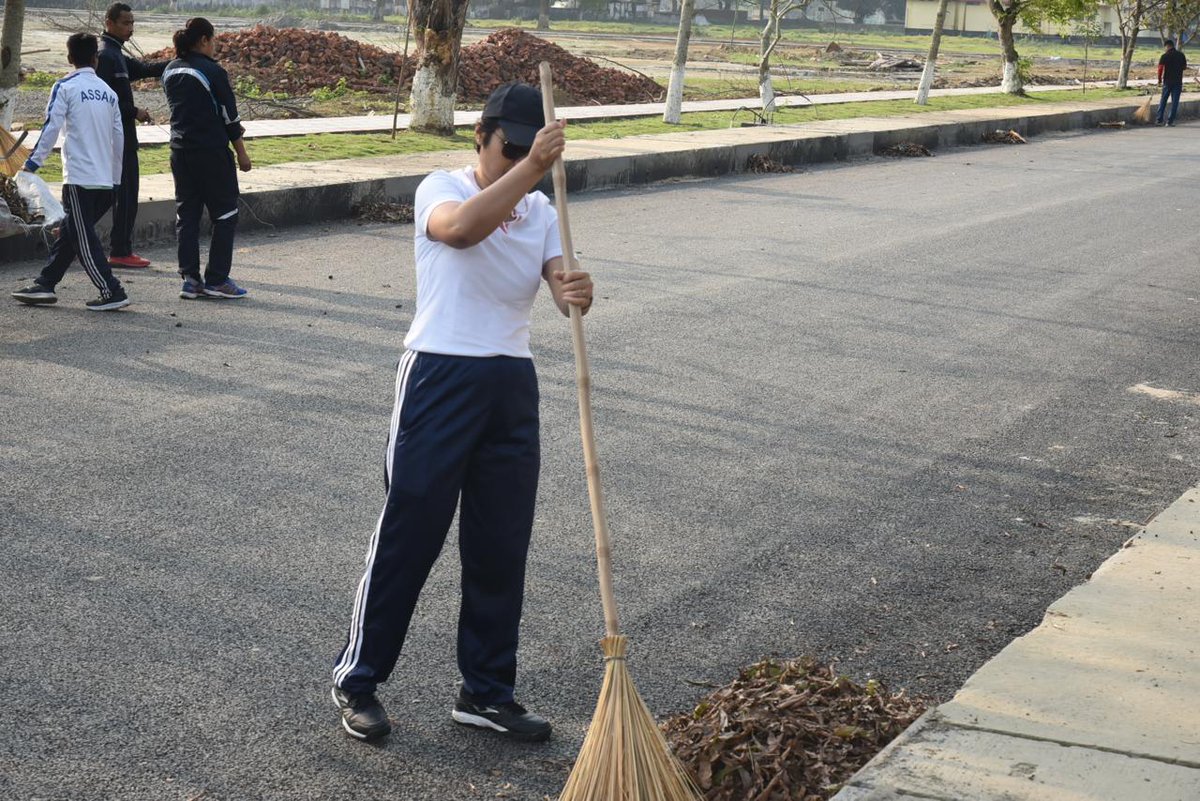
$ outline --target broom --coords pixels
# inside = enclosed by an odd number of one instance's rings
[[[1140,106],[1135,112],[1133,116],[1136,121],[1143,124],[1147,124],[1151,122],[1152,113],[1151,109],[1154,99],[1154,94],[1149,94]]]
[[[9,132],[0,126],[0,173],[12,177],[22,169],[30,154],[30,150],[22,145],[23,141],[28,135],[28,131],[23,131],[18,139]]]
[[[606,635],[601,644],[605,661],[605,672],[598,704],[577,760],[558,801],[699,801],[701,795],[679,762],[671,753],[665,739],[636,688],[626,665],[627,640],[620,632],[612,583],[611,551],[593,427],[590,396],[590,376],[580,309],[572,304],[569,311],[575,360],[582,440],[595,537],[601,599],[604,612]],[[566,172],[561,156],[551,168],[560,236],[567,270],[575,266],[566,201]],[[540,80],[546,124],[556,121],[550,64],[540,62]]]

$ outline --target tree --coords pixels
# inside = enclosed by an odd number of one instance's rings
[[[998,37],[1001,46],[1003,61],[1001,90],[1011,94],[1024,94],[1023,85],[1018,66],[1019,55],[1016,49],[1013,28],[1025,7],[1033,0],[989,0],[989,7],[998,24]]]
[[[23,26],[25,11],[24,0],[5,0],[3,29],[0,33],[0,125],[5,129],[11,129],[13,118],[13,108],[17,96],[20,73],[20,58],[23,35]]]
[[[384,19],[384,8],[387,0],[375,0],[375,6],[374,4],[372,19],[376,22],[382,22]]]
[[[682,0],[676,46],[669,82],[663,119],[667,124],[678,124],[680,120],[685,71],[692,26],[695,10],[694,0]]]
[[[1103,27],[1098,15],[1078,20],[1073,28],[1075,35],[1084,38],[1084,59],[1083,63],[1082,92],[1086,95],[1087,76],[1090,52],[1090,47],[1103,33]]]
[[[1154,27],[1158,29],[1163,40],[1172,38],[1181,46],[1195,37],[1200,31],[1200,0],[1163,0],[1153,12],[1147,14],[1147,18],[1152,18]]]
[[[1019,68],[1019,55],[1015,47],[1014,26],[1019,21],[1029,28],[1040,31],[1045,23],[1067,24],[1079,20],[1095,18],[1101,0],[988,0],[989,8],[997,21],[999,38],[1002,50],[1003,66],[1001,90],[1011,94],[1024,94],[1023,81]]]
[[[915,102],[920,105],[927,105],[928,95],[934,81],[936,67],[936,63],[948,5],[948,0],[939,0],[939,4],[932,33],[929,51],[920,82]]]
[[[539,14],[537,26],[537,30],[550,30],[549,12],[550,6],[550,0],[539,0]]]
[[[415,130],[450,135],[454,130],[454,115],[458,60],[468,4],[467,0],[416,0],[413,5],[417,49],[415,57],[418,66],[413,78],[411,96],[411,128]]]
[[[1127,89],[1130,70],[1138,39],[1147,22],[1151,22],[1163,12],[1168,0],[1114,0],[1113,5],[1117,15],[1119,32],[1121,43],[1121,57],[1117,83],[1117,89]]]
[[[766,20],[760,38],[760,56],[758,66],[758,78],[760,99],[764,116],[775,112],[775,98],[770,71],[770,59],[782,36],[780,23],[786,15],[795,11],[806,9],[811,0],[771,0],[765,16]]]

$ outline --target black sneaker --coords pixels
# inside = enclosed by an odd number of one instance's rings
[[[374,740],[388,735],[392,729],[384,708],[374,693],[366,694],[351,694],[340,688],[333,686],[331,692],[333,700],[340,710],[342,726],[349,735],[362,740]]]
[[[551,724],[539,716],[529,712],[518,703],[512,702],[487,705],[477,704],[461,691],[452,713],[453,720],[459,724],[495,731],[514,739],[529,742],[542,742],[550,737],[552,729]]]
[[[58,298],[53,289],[49,289],[37,283],[33,283],[27,287],[23,288],[11,293],[12,297],[23,303],[33,305],[47,305],[56,303]]]
[[[131,302],[124,291],[119,290],[107,298],[101,297],[86,302],[86,306],[88,310],[97,311],[113,311],[128,306]]]

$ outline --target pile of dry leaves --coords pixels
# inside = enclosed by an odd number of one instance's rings
[[[689,769],[707,801],[824,801],[838,791],[843,783],[926,710],[927,700],[890,692],[874,679],[861,686],[836,673],[833,667],[810,659],[783,662],[767,659],[744,669],[735,681],[710,693],[692,712],[676,716],[663,725],[673,751]]]
[[[931,157],[933,154],[928,148],[920,144],[911,142],[901,142],[885,148],[880,151],[880,155],[892,157]]]
[[[753,154],[747,158],[746,169],[748,172],[760,174],[773,173],[790,173],[794,171],[794,166],[780,162],[764,154]]]
[[[26,201],[20,194],[15,180],[7,175],[0,175],[0,196],[12,216],[28,224],[32,224],[38,221],[36,217],[30,210]]]
[[[371,197],[362,201],[352,209],[353,216],[368,222],[397,223],[403,224],[414,222],[414,210],[412,204],[392,202],[375,197]]]
[[[1009,130],[997,129],[997,130],[983,134],[982,139],[983,142],[993,144],[1026,144],[1027,142],[1019,133],[1014,130]]]

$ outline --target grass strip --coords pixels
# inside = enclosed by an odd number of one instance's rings
[[[460,150],[471,151],[474,140],[467,129],[461,129],[450,138],[408,131],[401,131],[393,141],[387,133],[317,134],[289,137],[266,137],[247,140],[247,148],[256,166]],[[780,109],[773,119],[778,125],[862,117],[891,117],[949,110],[1014,107],[1045,107],[1060,103],[1138,96],[1134,90],[1122,91],[1106,88],[1084,92],[1071,90],[1029,94],[1023,97],[1000,93],[996,94],[932,97],[927,106],[918,106],[910,100],[874,101]],[[669,125],[654,117],[570,124],[566,131],[570,140],[617,139],[641,135],[722,129],[754,120],[754,115],[747,111],[684,113],[680,125]],[[169,148],[165,145],[149,145],[140,149],[140,170],[143,176],[169,172]],[[61,162],[58,154],[53,154],[39,172],[40,177],[52,182],[61,180]]]

